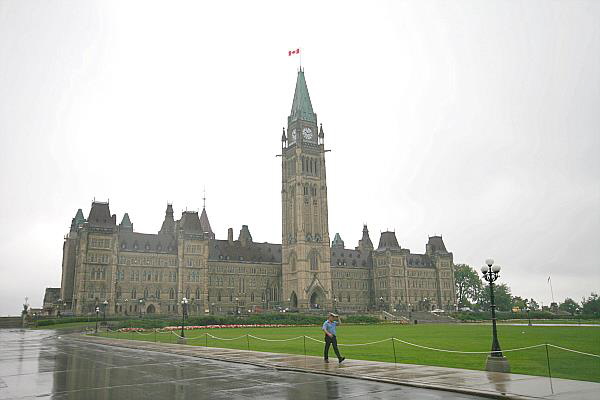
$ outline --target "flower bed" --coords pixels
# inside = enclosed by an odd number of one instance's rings
[[[268,328],[277,327],[286,327],[309,326],[307,325],[300,325],[278,324],[227,324],[223,325],[203,325],[199,326],[189,325],[184,327],[185,330],[204,329],[211,329],[234,328],[255,328],[270,327]],[[122,328],[117,330],[120,332],[143,332],[147,329],[141,328]],[[158,329],[156,330],[165,331],[176,331],[181,330],[181,325],[177,326],[170,326]],[[153,329],[148,329],[148,330],[153,331]]]

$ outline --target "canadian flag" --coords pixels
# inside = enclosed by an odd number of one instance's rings
[[[300,53],[300,49],[295,49],[297,50],[292,50],[287,53],[289,53],[288,55],[290,56],[294,54],[298,54]]]

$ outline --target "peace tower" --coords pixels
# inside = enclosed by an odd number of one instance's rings
[[[327,194],[324,137],[322,126],[317,127],[317,116],[312,106],[303,70],[299,69],[292,106],[288,120],[287,135],[285,129],[282,138],[282,260],[283,297],[289,300],[292,308],[308,309],[313,307],[330,306],[332,297]]]

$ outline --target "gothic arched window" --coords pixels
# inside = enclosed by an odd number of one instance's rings
[[[173,288],[170,288],[169,293],[169,299],[173,300],[175,297],[175,292]]]
[[[296,271],[296,257],[295,253],[292,253],[290,256],[289,262],[291,271],[294,272]]]
[[[318,253],[315,251],[313,251],[310,256],[310,269],[314,271],[317,270],[318,270]]]

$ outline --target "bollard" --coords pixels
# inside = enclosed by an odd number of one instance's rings
[[[155,327],[154,332],[154,341],[156,344],[157,338],[157,330]]]
[[[249,341],[249,336],[248,334],[246,335],[247,339],[247,349],[250,350]]]
[[[205,332],[205,347],[208,347],[208,334],[209,333]]]
[[[395,364],[397,363],[396,352],[395,348],[394,337],[391,338],[391,339],[393,347],[394,358],[394,362]]]

